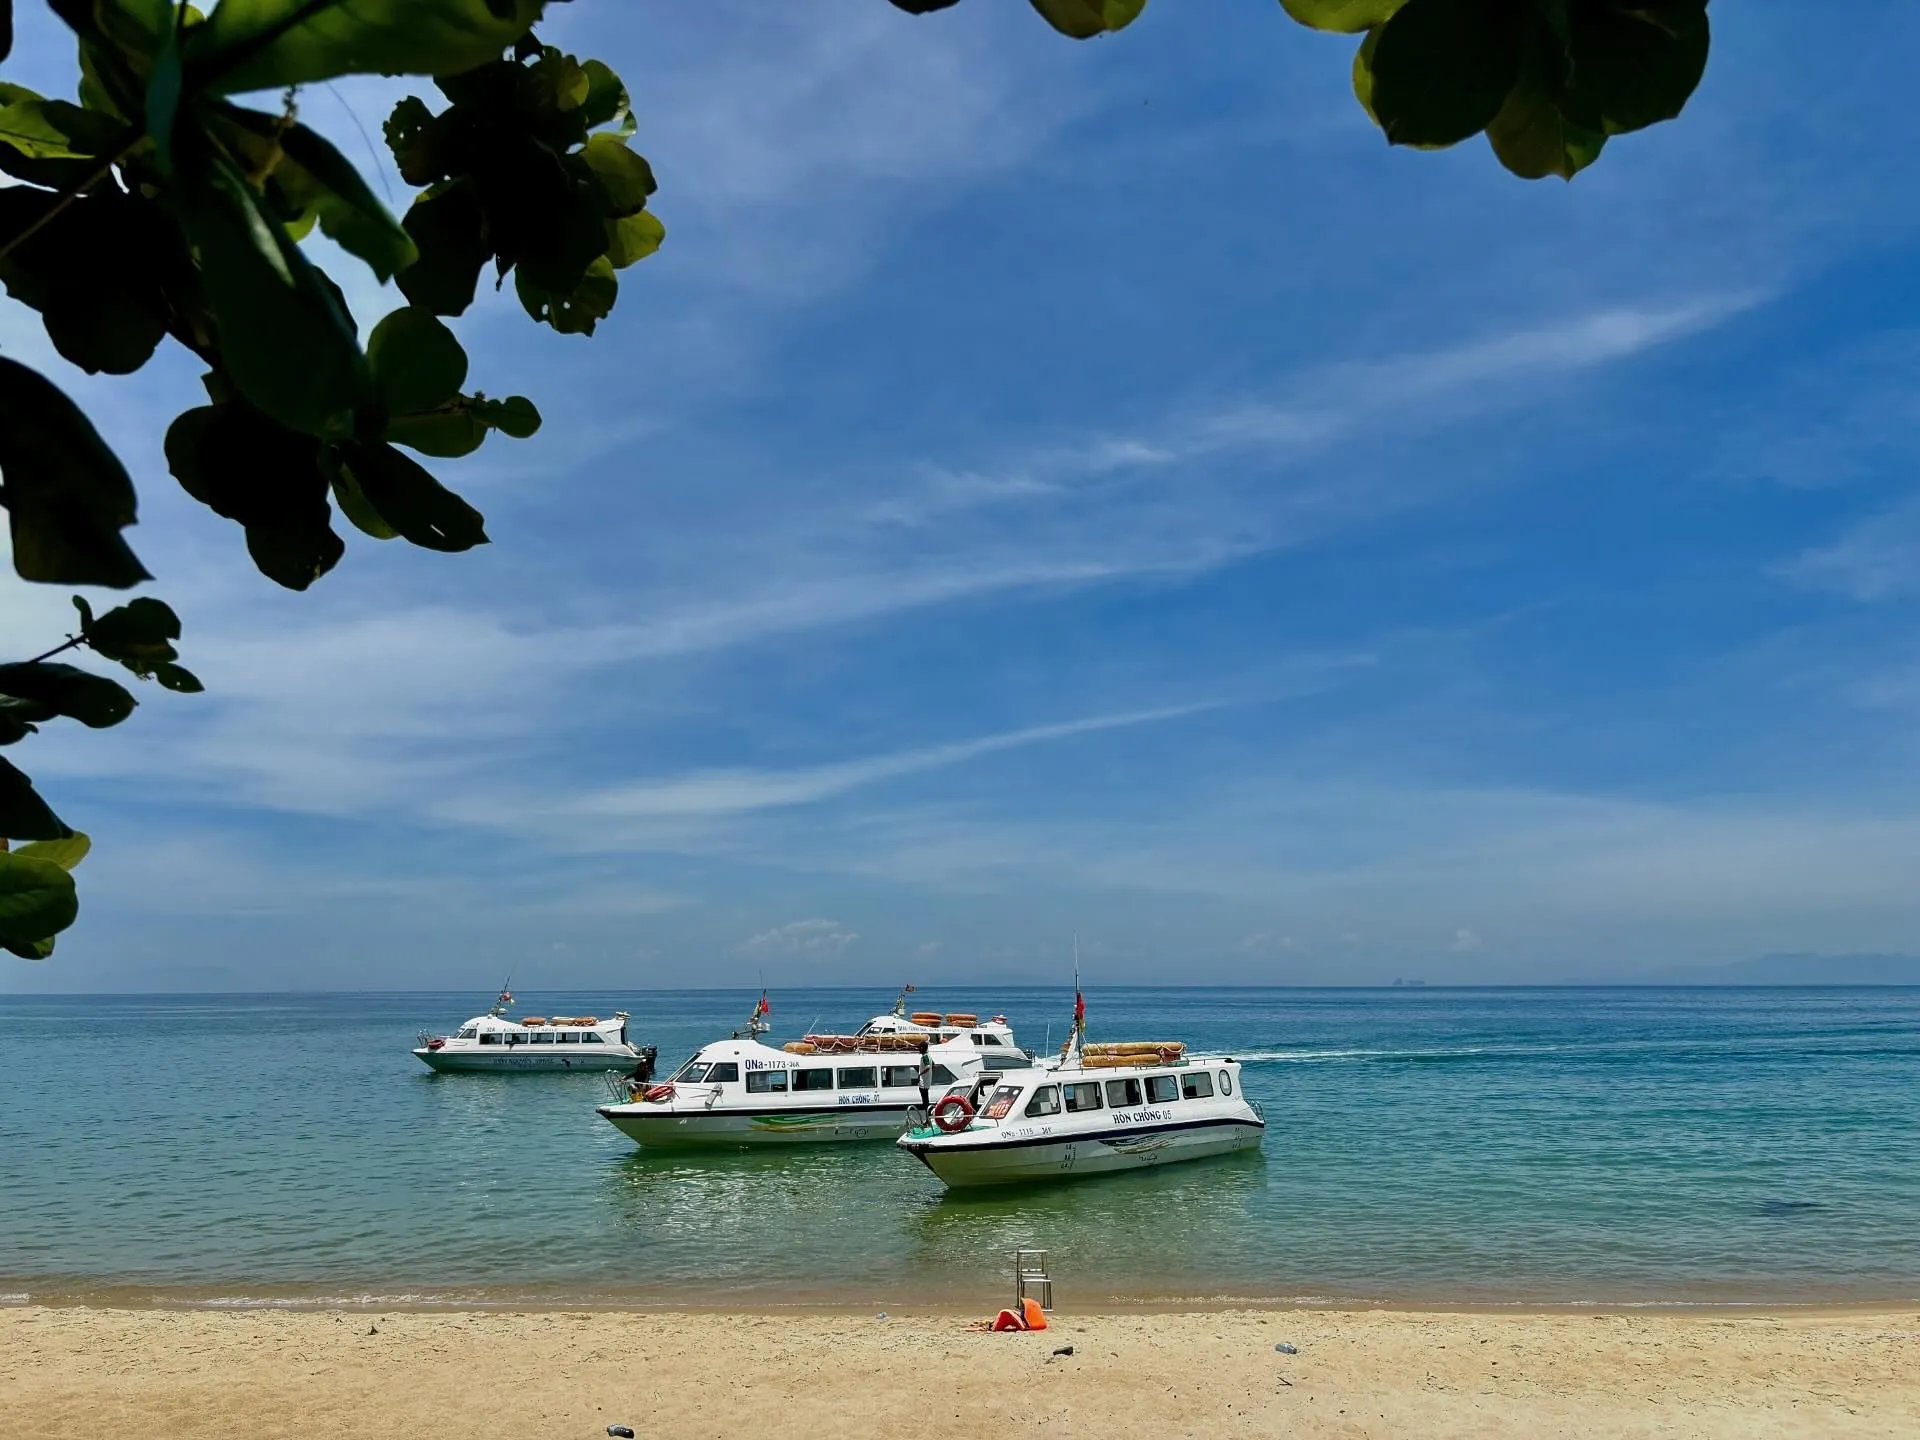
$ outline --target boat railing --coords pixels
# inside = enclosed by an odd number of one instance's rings
[[[616,1070],[602,1071],[604,1085],[616,1104],[629,1104],[635,1098],[628,1083],[627,1073]]]
[[[1263,1106],[1259,1102],[1249,1099],[1245,1102],[1258,1119],[1264,1124],[1266,1119]]]

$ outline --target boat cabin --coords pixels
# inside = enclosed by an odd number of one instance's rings
[[[752,1097],[804,1096],[825,1103],[917,1103],[920,1071],[917,1055],[904,1051],[824,1055],[791,1053],[751,1041],[728,1041],[706,1046],[667,1080],[676,1087],[705,1088]],[[957,1084],[959,1057],[950,1053],[944,1061],[930,1051],[931,1067],[930,1091]]]
[[[488,1015],[474,1018],[461,1027],[453,1038],[485,1046],[538,1046],[619,1045],[624,1043],[625,1016],[602,1021],[599,1017],[525,1017],[517,1023],[498,1016]]]

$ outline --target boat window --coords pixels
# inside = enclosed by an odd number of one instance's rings
[[[1181,1077],[1182,1091],[1185,1098],[1195,1099],[1212,1097],[1214,1093],[1211,1073],[1202,1071],[1185,1073]]]
[[[559,1039],[563,1043],[590,1043],[593,1037],[569,1031],[560,1033]]]
[[[1172,1075],[1155,1075],[1145,1078],[1146,1096],[1149,1103],[1160,1103],[1173,1101],[1179,1098],[1179,1089],[1176,1077]]]
[[[555,1032],[542,1031],[535,1033],[528,1038],[531,1043],[551,1044],[557,1042]]]
[[[915,1087],[918,1083],[919,1068],[916,1064],[904,1066],[887,1066],[883,1068],[883,1085],[887,1088]]]
[[[1106,1084],[1106,1093],[1108,1105],[1115,1108],[1140,1105],[1142,1102],[1140,1084],[1135,1078],[1109,1080]]]
[[[1102,1109],[1101,1090],[1100,1082],[1085,1082],[1065,1085],[1065,1109],[1071,1113]]]
[[[710,1067],[706,1064],[696,1059],[687,1063],[678,1074],[673,1077],[673,1081],[696,1084],[704,1080]]]
[[[788,1072],[784,1070],[772,1070],[770,1071],[749,1071],[746,1077],[746,1089],[748,1093],[785,1093],[788,1089]]]
[[[794,1074],[793,1089],[797,1091],[810,1091],[831,1090],[833,1086],[833,1070],[829,1068],[797,1070]]]
[[[582,1032],[578,1037],[579,1043],[590,1044],[603,1043],[603,1038],[600,1034],[593,1032]]]
[[[1037,1088],[1025,1108],[1024,1114],[1029,1117],[1054,1115],[1060,1112],[1059,1086],[1047,1085]]]
[[[480,1035],[479,1038],[480,1043],[484,1045],[491,1044],[495,1045],[500,1044],[502,1038],[499,1032],[488,1032]]]
[[[932,1068],[932,1074],[933,1082],[937,1084],[950,1085],[956,1082],[957,1077],[950,1069],[943,1064],[935,1063]]]
[[[990,1120],[1001,1120],[1009,1114],[1022,1092],[1022,1087],[1015,1085],[1004,1085],[996,1089],[981,1113],[983,1118]]]
[[[875,1067],[863,1067],[859,1068],[841,1069],[838,1073],[838,1084],[840,1089],[867,1089],[876,1088],[878,1083],[878,1073]]]
[[[941,1031],[938,1036],[938,1042],[943,1043],[952,1042],[958,1038],[957,1033],[952,1031]]]
[[[994,1038],[981,1032],[972,1032],[970,1038],[972,1043],[976,1046],[991,1046],[995,1044]]]
[[[467,1026],[458,1031],[457,1038],[466,1039],[471,1039],[475,1037],[477,1033],[476,1027],[471,1026]]]
[[[1230,1072],[1221,1071],[1219,1077],[1219,1090],[1222,1095],[1231,1095],[1233,1091],[1233,1081]]]
[[[706,1077],[706,1083],[712,1084],[725,1083],[738,1083],[740,1076],[739,1064],[735,1062],[713,1063]]]

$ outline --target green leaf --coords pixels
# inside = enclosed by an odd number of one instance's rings
[[[49,861],[0,851],[0,944],[20,954],[18,947],[32,947],[67,928],[77,919],[78,903],[74,882],[66,870]]]
[[[364,494],[351,472],[337,463],[333,466],[332,492],[339,509],[357,529],[376,539],[387,540],[398,538],[399,532],[385,521]]]
[[[603,200],[603,213],[610,218],[622,218],[638,214],[657,188],[653,172],[645,159],[628,148],[625,138],[611,133],[600,133],[588,138],[579,156],[591,173]]]
[[[249,402],[283,425],[311,435],[351,433],[353,411],[370,393],[370,376],[351,321],[331,288],[281,229],[263,214],[258,197],[231,162],[216,154],[183,156],[180,161],[182,212],[189,238],[198,252],[205,300],[216,322],[223,370]]]
[[[150,577],[127,547],[119,532],[135,520],[135,494],[127,473],[80,410],[52,383],[18,363],[0,356],[0,437],[0,501],[8,508],[16,571],[24,580],[125,588]]]
[[[50,936],[39,940],[25,943],[0,945],[4,949],[20,958],[36,961],[48,959],[54,952],[56,947],[55,938]]]
[[[1056,31],[1071,38],[1086,39],[1122,29],[1136,19],[1145,7],[1146,0],[1029,0],[1033,7]]]
[[[424,187],[446,177],[445,155],[439,141],[443,129],[433,111],[417,96],[407,96],[397,103],[383,127],[383,134],[403,178],[409,185]]]
[[[152,203],[113,191],[78,198],[60,208],[59,196],[27,186],[0,188],[0,234],[22,234],[39,221],[39,227],[0,261],[0,277],[13,297],[40,311],[50,340],[66,359],[91,372],[130,373],[142,367],[164,336],[171,308],[167,293],[168,278],[190,284],[191,263],[175,227]]]
[[[365,261],[383,283],[416,259],[415,242],[375,197],[358,172],[331,143],[303,125],[283,126],[279,117],[224,104],[216,112],[227,123],[221,134],[254,174],[269,174],[291,205],[314,216],[324,233],[353,255]]]
[[[411,305],[381,319],[368,340],[368,356],[378,388],[390,414],[398,416],[436,409],[458,394],[468,371],[468,356],[454,335],[429,309]]]
[[[178,116],[183,85],[182,58],[179,47],[179,31],[176,25],[164,25],[161,31],[160,48],[154,56],[147,84],[144,112],[147,132],[154,142],[156,160],[162,175],[171,174],[173,135]]]
[[[0,745],[10,745],[37,731],[39,722],[53,717],[45,708],[13,697],[0,696]]]
[[[588,80],[588,92],[580,107],[583,121],[591,129],[610,123],[626,115],[631,107],[628,93],[618,75],[598,59],[588,59],[582,66]]]
[[[1408,0],[1372,37],[1370,110],[1391,143],[1445,147],[1481,131],[1495,118],[1517,81],[1529,16],[1517,0]]]
[[[206,23],[189,31],[186,49],[189,72],[209,93],[227,94],[314,82],[348,74],[453,74],[496,58],[538,20],[545,0],[386,0],[221,0]]]
[[[28,777],[4,759],[0,759],[0,835],[12,839],[39,840],[59,840],[76,833],[59,820],[34,789]]]
[[[1372,66],[1372,59],[1381,32],[1378,27],[1368,32],[1356,51],[1352,65],[1352,87],[1356,98],[1369,117],[1378,125],[1379,117],[1374,111],[1372,98],[1374,81]]]
[[[468,405],[463,404],[452,407],[390,418],[383,436],[389,443],[406,445],[420,453],[440,458],[460,458],[477,450],[486,438],[489,428]]]
[[[1485,130],[1496,156],[1510,172],[1530,180],[1556,174],[1567,180],[1597,159],[1606,137],[1565,120],[1557,102],[1565,62],[1552,31],[1543,25],[1536,30],[1524,52],[1519,78],[1499,113]]]
[[[15,847],[11,853],[23,857],[46,861],[70,872],[87,856],[91,848],[91,838],[83,832],[74,831],[64,838],[36,841]]]
[[[548,324],[557,332],[592,334],[598,321],[611,312],[617,298],[618,283],[610,262],[604,257],[594,261],[576,288],[565,293],[544,289],[532,282],[524,268],[516,271],[516,291],[524,307],[533,318]]]
[[[153,665],[178,658],[172,642],[181,635],[181,624],[175,612],[164,601],[144,596],[92,619],[82,598],[73,599],[81,611],[81,632],[90,647],[104,658],[125,664],[143,673]]]
[[[523,396],[510,396],[501,401],[481,400],[475,406],[476,413],[485,424],[513,438],[520,439],[530,438],[541,427],[542,419],[533,402]]]
[[[1706,0],[1606,0],[1577,7],[1571,13],[1569,52],[1573,73],[1561,106],[1568,117],[1582,127],[1608,135],[1631,132],[1678,116],[1700,81],[1708,58],[1710,39]]]
[[[0,107],[0,144],[8,145],[28,156],[41,159],[93,158],[114,153],[129,132],[109,117],[68,102],[35,97],[11,99]]]
[[[421,547],[447,552],[461,552],[487,542],[481,513],[444,487],[419,464],[386,443],[350,441],[337,446],[340,467],[353,477],[371,510],[402,537]]]
[[[181,693],[199,693],[204,691],[204,685],[192,672],[174,662],[163,662],[154,668],[154,676],[165,689]]]
[[[614,269],[622,269],[653,254],[664,241],[666,230],[661,221],[650,212],[643,210],[638,214],[607,222],[608,244],[606,258]]]
[[[397,286],[410,302],[441,315],[460,315],[472,303],[482,267],[493,253],[485,237],[485,214],[471,185],[459,184],[419,199],[411,207],[402,223],[419,251],[417,261],[397,275]]]
[[[68,664],[41,661],[0,665],[0,692],[44,706],[95,730],[115,726],[131,714],[137,703],[129,692],[115,681]]]
[[[321,467],[321,443],[277,423],[243,401],[239,400],[189,410],[177,417],[167,432],[165,447],[169,469],[192,497],[245,528],[248,551],[261,572],[286,588],[304,590],[334,566],[344,553],[344,543],[331,527],[327,478]]]
[[[1283,9],[1299,23],[1318,30],[1339,33],[1359,33],[1385,22],[1405,0],[1280,0]]]

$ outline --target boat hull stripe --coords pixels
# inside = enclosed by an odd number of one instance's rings
[[[931,1140],[902,1140],[901,1147],[924,1159],[924,1152],[943,1154],[1008,1150],[1038,1146],[1084,1143],[1105,1143],[1110,1140],[1134,1136],[1222,1127],[1241,1127],[1264,1130],[1264,1121],[1240,1117],[1220,1117],[1203,1120],[1134,1127],[1108,1134],[1081,1132],[1049,1134],[1008,1141],[984,1141],[972,1143],[947,1143]]]

